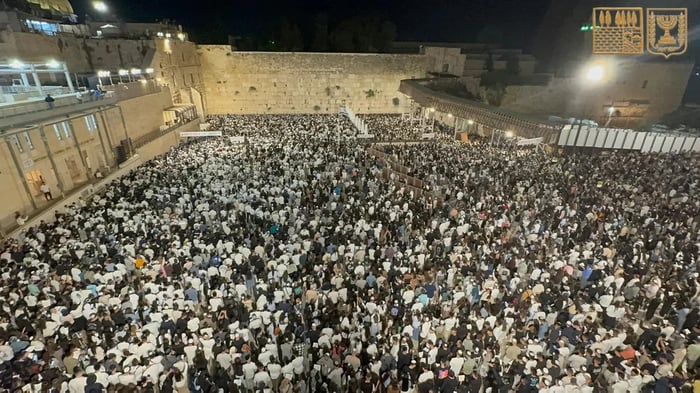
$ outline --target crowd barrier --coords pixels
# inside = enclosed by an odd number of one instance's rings
[[[558,145],[564,147],[571,147],[605,149],[627,150],[638,151],[644,153],[671,153],[700,152],[700,142],[696,136],[667,134],[654,132],[642,132],[624,129],[601,128],[573,125],[565,125],[560,132]]]

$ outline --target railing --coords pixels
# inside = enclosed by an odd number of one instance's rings
[[[606,128],[599,128],[584,126],[575,126],[567,125],[562,128],[558,144],[563,147],[622,150],[632,150],[644,153],[675,153],[700,152],[700,138],[692,135],[676,135],[653,132],[638,132],[633,130]]]
[[[198,118],[190,120],[180,123],[173,124],[172,126],[162,128],[148,133],[132,141],[132,146],[136,149],[141,147],[149,143],[158,138],[171,132],[180,127],[191,123],[198,120]]]
[[[59,86],[42,86],[40,90],[37,86],[0,86],[0,104],[11,105],[20,105],[27,101],[43,100],[47,94],[51,94],[53,96],[59,96],[71,93],[70,88]]]
[[[443,198],[435,192],[431,192],[424,189],[425,182],[422,180],[408,175],[408,167],[402,165],[390,159],[386,153],[382,151],[372,148],[368,148],[368,154],[384,162],[388,167],[384,168],[382,172],[382,176],[385,181],[393,181],[397,187],[404,187],[412,191],[415,199],[420,199],[421,197],[430,198],[437,201],[440,206],[443,202]]]
[[[140,82],[119,83],[119,84],[104,86],[103,89],[115,95],[118,100],[126,100],[146,95],[159,93],[162,92],[162,88],[157,84],[155,80],[146,80],[146,83]]]
[[[546,143],[551,144],[557,143],[559,135],[560,127],[541,121],[530,116],[487,105],[482,103],[453,96],[432,90],[420,83],[427,83],[427,80],[401,80],[399,91],[409,96],[421,106],[434,108],[438,111],[444,113],[450,113],[457,117],[471,120],[486,127],[498,130],[508,130],[513,131],[519,136],[530,138],[542,137]]]
[[[19,105],[7,106],[0,106],[0,128],[6,128],[39,121],[44,118],[48,118],[65,115],[78,111],[116,104],[117,100],[112,95],[107,95],[103,98],[99,100],[95,100],[90,97],[83,97],[81,102],[75,96],[71,95],[67,97],[55,97],[53,108],[50,108],[47,103],[42,100]]]

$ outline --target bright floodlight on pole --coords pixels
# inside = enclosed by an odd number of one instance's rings
[[[109,9],[107,5],[104,1],[97,0],[92,2],[93,8],[97,11],[101,13],[105,13],[108,12]]]
[[[592,65],[587,68],[585,73],[585,77],[588,81],[593,82],[598,82],[602,80],[605,74],[605,70],[603,66],[598,64],[596,65]]]
[[[470,125],[473,125],[474,123],[474,121],[470,119],[466,122]]]
[[[512,138],[514,136],[514,132],[509,130],[510,131],[506,131],[504,135],[505,135],[506,138]]]

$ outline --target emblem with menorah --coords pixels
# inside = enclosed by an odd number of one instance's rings
[[[646,13],[647,18],[645,24],[643,19],[644,11],[642,7],[593,7],[591,30],[593,35],[592,49],[594,54],[636,55],[644,53],[644,39],[649,53],[664,56],[667,60],[670,56],[684,54],[687,48],[687,8],[648,8]]]

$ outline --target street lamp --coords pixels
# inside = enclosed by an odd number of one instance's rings
[[[607,128],[611,122],[612,118],[613,115],[616,109],[614,106],[610,106],[608,109],[608,118],[604,126],[604,128]]]
[[[602,80],[605,74],[605,70],[603,66],[598,64],[590,66],[586,69],[585,76],[586,79],[591,82],[598,82]]]
[[[98,0],[92,2],[92,5],[95,10],[101,13],[105,13],[108,12],[109,8],[105,2],[103,1]]]
[[[120,83],[123,83],[123,77],[129,75],[129,71],[124,69],[120,69],[118,72],[119,77],[120,81]]]

